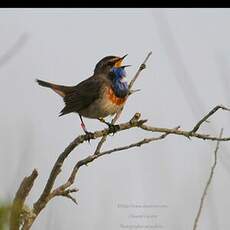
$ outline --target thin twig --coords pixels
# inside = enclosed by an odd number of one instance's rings
[[[78,192],[80,190],[76,189],[67,189],[67,190],[60,192],[59,196],[63,196],[70,199],[71,200],[77,205],[78,204],[76,200],[71,194],[74,193]]]
[[[146,63],[152,54],[152,52],[149,52],[142,64],[140,66],[137,72],[133,78],[130,82],[128,88],[131,93],[131,89],[134,83],[140,74],[142,70],[146,68]],[[105,136],[103,136],[101,140],[99,142],[97,146],[94,154],[99,154],[100,152],[100,150],[102,146],[106,140],[107,137]],[[122,108],[117,112],[111,123],[114,124],[115,124],[115,123],[119,118],[124,107],[125,103]],[[129,94],[126,99],[125,104],[126,102],[127,100],[130,95],[131,94]]]
[[[198,229],[197,228],[197,225],[201,214],[205,198],[207,196],[207,192],[213,178],[215,168],[217,164],[217,155],[219,147],[220,141],[221,140],[218,140],[216,146],[214,153],[214,162],[211,168],[210,176],[209,177],[204,190],[202,195],[198,211],[194,222],[193,229],[194,230]],[[220,132],[219,138],[221,138],[223,133],[223,127]]]
[[[99,153],[101,154],[98,154],[98,157],[108,154],[110,154],[114,152],[120,151],[128,149],[135,147],[139,147],[145,144],[147,144],[151,142],[163,139],[169,135],[169,133],[165,133],[157,137],[148,138],[144,138],[144,139],[135,143],[133,143],[129,145],[124,146],[116,148],[102,152]],[[178,127],[174,128],[175,130],[179,129],[179,125]]]
[[[155,127],[143,124],[144,125],[139,126],[139,128],[143,129],[143,130],[160,133],[165,133],[177,135],[187,137],[185,138],[190,138],[194,137],[199,139],[215,141],[230,141],[230,137],[224,137],[220,138],[215,136],[211,136],[208,134],[194,133],[190,131],[182,130],[178,129],[178,130],[166,128]]]
[[[131,81],[130,81],[129,85],[129,89],[130,91],[132,87],[138,77],[142,70],[146,68],[146,64],[148,60],[152,54],[152,51],[148,53],[145,59],[141,65],[140,66],[137,72]]]
[[[107,154],[110,154],[114,152],[126,150],[134,147],[140,147],[145,144],[147,144],[151,142],[163,139],[167,136],[169,135],[166,133],[159,136],[160,137],[145,138],[140,141],[139,141],[135,143],[133,143],[129,145],[124,146],[115,148],[110,150],[108,150],[101,152],[97,155],[97,158]]]
[[[217,105],[219,106],[214,107],[211,111],[198,122],[191,131],[192,132],[196,132],[200,127],[203,122],[207,121],[208,118],[214,114],[217,110],[221,109],[225,110],[230,111],[230,109],[225,107],[226,106],[221,105]]]

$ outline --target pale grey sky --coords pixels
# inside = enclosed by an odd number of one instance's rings
[[[2,81],[0,93],[1,102],[0,125],[2,132],[0,132],[0,178],[1,184],[0,197],[4,199],[12,199],[23,177],[30,174],[33,168],[38,168],[39,175],[28,201],[30,205],[37,199],[40,194],[55,160],[71,140],[82,133],[78,116],[73,114],[58,118],[59,111],[63,108],[63,100],[51,91],[40,87],[35,82],[35,77],[61,84],[76,84],[91,75],[97,61],[107,55],[123,55],[128,53],[125,63],[133,65],[127,71],[130,80],[148,52],[154,52],[146,67],[134,86],[142,90],[131,97],[119,121],[126,121],[136,112],[141,112],[143,118],[147,118],[150,125],[172,128],[180,124],[183,129],[191,129],[195,122],[217,104],[223,104],[230,107],[229,91],[230,49],[230,9],[142,9],[0,9],[0,74]],[[201,194],[205,185],[213,159],[215,143],[193,139],[189,140],[178,136],[170,136],[166,139],[136,149],[132,149],[103,158],[81,169],[75,185],[81,190],[76,194],[78,206],[63,198],[53,200],[41,214],[32,229],[52,229],[63,230],[79,229],[89,230],[100,229],[123,230],[127,224],[153,225],[157,223],[162,225],[165,230],[178,230],[191,229],[199,203]],[[230,229],[228,214],[230,206],[228,195],[230,191],[230,182],[229,178],[230,168],[229,143],[223,143],[219,152],[219,161],[214,179],[207,197],[199,225],[200,229],[221,230]],[[77,160],[93,152],[97,142],[92,140],[91,145],[85,143],[73,152],[65,163],[57,183],[64,182]],[[212,122],[202,126],[201,131],[218,135],[220,128],[224,126],[224,134],[230,136],[230,114],[226,112],[219,112],[209,120]],[[131,130],[109,138],[104,149],[133,142],[150,135],[139,130]],[[119,208],[117,204],[130,204],[167,205],[167,208]],[[90,131],[105,127],[96,120],[85,119]],[[158,215],[156,219],[152,218],[146,219],[131,218],[130,215]]]

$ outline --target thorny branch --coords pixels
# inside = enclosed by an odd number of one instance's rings
[[[179,126],[171,129],[167,128],[154,127],[146,124],[147,120],[143,119],[140,119],[140,113],[136,113],[129,122],[118,124],[116,126],[116,132],[121,132],[128,129],[137,128],[147,131],[162,134],[157,137],[145,138],[134,143],[101,152],[101,148],[106,139],[109,134],[115,131],[108,128],[102,130],[96,131],[91,135],[90,139],[94,139],[101,138],[100,142],[99,142],[95,152],[82,159],[77,162],[65,183],[55,188],[53,188],[57,177],[61,171],[62,165],[71,152],[79,145],[88,140],[88,135],[81,135],[75,138],[58,157],[52,169],[45,187],[38,200],[34,203],[33,208],[27,208],[27,215],[24,216],[22,227],[23,230],[28,230],[39,215],[39,214],[46,206],[51,199],[57,196],[63,196],[71,200],[77,205],[76,199],[71,195],[79,190],[75,188],[70,188],[73,184],[75,182],[76,176],[81,166],[86,165],[103,156],[116,152],[136,147],[155,141],[161,140],[172,134],[183,136],[187,138],[196,138],[206,140],[215,140],[219,142],[222,141],[229,141],[230,137],[214,136],[210,136],[209,134],[197,133],[198,130],[203,123],[219,109],[230,110],[220,104],[213,109],[198,122],[194,126],[191,130],[181,130]],[[24,202],[33,184],[31,182],[31,186],[25,185],[24,180],[20,185],[19,191],[24,191],[22,201],[20,204],[20,209],[16,212],[19,217],[23,209]],[[129,85],[130,90],[142,70],[146,67],[146,63],[152,53],[150,52],[139,68],[136,74],[131,81]],[[123,107],[116,115],[111,123],[115,124],[123,109]],[[14,230],[19,229],[18,222],[17,224],[18,228],[13,228],[13,221],[11,221],[11,229]],[[17,199],[13,202],[16,203]],[[33,181],[36,179],[37,175],[36,176]],[[14,214],[12,211],[12,217]]]
[[[207,194],[207,192],[213,178],[215,168],[217,164],[217,155],[219,147],[220,141],[221,140],[218,140],[216,146],[214,153],[214,162],[211,168],[211,171],[207,182],[201,198],[200,205],[194,222],[193,229],[194,230],[198,229],[197,228],[197,225],[200,217],[204,202],[205,198]],[[220,132],[219,138],[221,138],[223,133],[223,127]]]

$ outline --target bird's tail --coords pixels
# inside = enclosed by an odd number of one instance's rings
[[[50,88],[56,92],[58,94],[63,97],[65,97],[67,93],[72,92],[74,88],[73,86],[67,86],[59,85],[51,83],[38,79],[36,79],[37,83],[41,86]]]

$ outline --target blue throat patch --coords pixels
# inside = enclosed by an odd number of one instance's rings
[[[121,98],[125,98],[123,97],[127,96],[129,90],[128,89],[128,83],[125,81],[121,81],[125,79],[123,78],[126,77],[126,70],[125,72],[124,68],[119,68],[113,67],[111,71],[111,73],[112,71],[115,75],[113,79],[113,88],[116,96]]]

